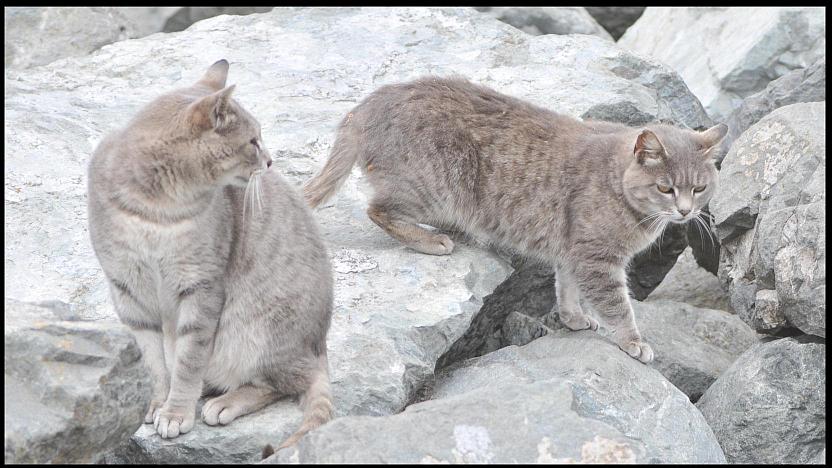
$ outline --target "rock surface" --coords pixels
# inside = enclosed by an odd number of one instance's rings
[[[83,56],[107,44],[129,38],[141,37],[161,31],[167,17],[175,13],[178,7],[135,7],[131,8],[115,7],[7,7],[5,11],[4,21],[5,67],[18,67],[25,68],[45,64],[61,58]]]
[[[97,463],[109,448],[128,439],[137,428],[149,402],[150,383],[140,359],[141,354],[130,332],[120,324],[77,321],[69,308],[60,304],[32,304],[6,299],[4,313],[4,429],[5,463]]]
[[[697,307],[684,303],[665,300],[647,302],[633,302],[636,320],[643,337],[654,348],[655,360],[649,364],[695,402],[724,371],[747,349],[759,341],[760,337],[736,316],[724,311]]]
[[[231,63],[229,83],[237,84],[234,96],[258,118],[277,170],[298,184],[324,165],[337,123],[354,104],[379,86],[425,75],[458,73],[502,91],[575,116],[617,116],[632,125],[661,119],[697,128],[711,124],[702,107],[672,70],[624,51],[608,41],[590,36],[532,36],[470,9],[399,8],[383,9],[280,8],[264,14],[214,17],[195,24],[186,31],[117,42],[86,57],[68,59],[28,70],[6,69],[6,102],[5,193],[7,254],[5,260],[7,297],[26,301],[61,300],[79,317],[114,320],[105,283],[86,233],[86,163],[102,134],[124,124],[140,107],[163,92],[193,83],[216,59],[227,58]],[[512,268],[497,256],[459,239],[453,255],[433,258],[406,249],[375,226],[365,214],[369,190],[361,177],[351,177],[336,198],[315,213],[330,250],[336,275],[334,318],[328,342],[337,415],[380,415],[402,411],[432,376],[437,360],[467,330],[484,297],[508,276]],[[126,449],[112,459],[231,462],[256,461],[263,441],[275,443],[297,427],[294,402],[286,402],[238,420],[226,428],[208,428],[199,423],[190,434],[165,443],[142,427]]]
[[[732,143],[745,131],[775,109],[788,105],[797,103],[825,101],[826,73],[825,56],[809,67],[795,70],[769,83],[765,89],[745,99],[739,107],[729,117],[725,123],[729,126],[729,131],[723,142],[723,155],[727,153]]]
[[[805,335],[797,338],[786,338],[756,345],[746,351],[705,393],[697,405],[713,430],[730,463],[758,464],[811,463],[825,456],[825,345],[823,341]]]
[[[589,6],[585,9],[596,21],[610,33],[614,40],[618,40],[625,32],[643,13],[645,7],[611,7]]]
[[[698,265],[692,251],[689,247],[678,258],[674,266],[665,277],[660,285],[646,298],[646,302],[654,302],[660,300],[667,300],[683,302],[692,306],[710,309],[715,309],[732,312],[729,295],[723,290],[717,277]],[[704,241],[708,249],[719,249],[718,245],[712,248],[710,242]]]
[[[612,36],[582,7],[477,7],[476,9],[526,32],[533,35],[554,34],[585,34],[594,35],[604,39],[613,40]]]
[[[687,397],[655,371],[637,362],[592,332],[561,332],[541,338],[524,347],[508,347],[487,355],[460,363],[438,376],[432,400],[408,407],[403,413],[379,418],[359,417],[342,418],[308,434],[297,446],[282,450],[269,459],[267,463],[536,463],[724,463],[724,456],[711,430]]]
[[[710,203],[715,218],[717,235],[721,244],[719,279],[730,294],[732,307],[755,330],[774,333],[783,328],[795,327],[806,333],[825,337],[825,102],[794,104],[782,107],[769,114],[740,136],[723,162],[720,186]]]
[[[175,14],[171,15],[165,22],[162,31],[167,32],[175,32],[185,30],[194,23],[201,20],[220,15],[246,15],[256,13],[262,13],[270,11],[276,7],[219,7],[215,6],[209,7],[197,7],[192,6],[178,8]]]
[[[719,121],[724,119],[741,103],[742,99],[764,89],[769,82],[795,69],[808,67],[825,55],[825,10],[820,7],[793,8],[717,7],[706,8],[690,7],[649,7],[619,40],[619,44],[640,54],[654,57],[677,70],[714,119]]]

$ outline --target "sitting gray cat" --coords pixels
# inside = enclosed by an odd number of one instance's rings
[[[301,435],[331,419],[332,406],[329,386],[326,341],[333,303],[332,273],[326,250],[307,205],[291,185],[269,168],[272,161],[262,141],[259,122],[230,97],[234,86],[225,87],[228,61],[217,61],[197,84],[165,94],[142,109],[126,128],[108,135],[98,146],[89,165],[89,215],[92,244],[108,280],[115,309],[121,321],[133,330],[153,379],[153,397],[145,418],[163,438],[173,438],[193,428],[197,401],[203,393],[223,393],[204,404],[201,416],[207,425],[225,424],[287,395],[303,394],[304,417],[300,429],[282,444],[292,445]]]
[[[633,256],[653,243],[668,223],[684,223],[697,218],[718,185],[713,154],[728,128],[721,124],[701,133],[658,124],[638,129],[610,122],[582,121],[552,112],[461,79],[426,78],[407,83],[385,86],[372,93],[341,121],[332,152],[322,171],[307,183],[303,191],[310,205],[317,206],[335,193],[357,161],[375,191],[368,210],[369,217],[390,235],[415,250],[434,255],[450,254],[454,244],[447,235],[423,229],[419,223],[454,229],[485,237],[555,266],[557,276],[556,289],[561,320],[569,329],[597,329],[599,323],[583,311],[579,302],[581,292],[612,329],[615,342],[631,356],[647,363],[654,357],[651,347],[643,341],[634,320],[624,270]]]

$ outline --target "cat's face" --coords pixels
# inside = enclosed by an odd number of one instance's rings
[[[718,176],[712,153],[718,150],[718,145],[727,132],[727,126],[721,124],[703,132],[697,132],[666,126],[660,126],[644,131],[638,136],[634,145],[633,160],[624,175],[624,193],[631,206],[645,215],[644,223],[649,224],[685,223],[698,217],[714,193],[718,182]]]
[[[267,170],[271,165],[272,161],[263,141],[259,121],[231,97],[235,85],[225,87],[229,63],[223,59],[211,66],[205,75],[193,86],[174,91],[160,97],[145,109],[139,117],[139,123],[152,129],[151,134],[163,135],[169,147],[166,152],[167,164],[185,169],[178,173],[191,185],[210,187],[218,185],[232,185],[246,187],[251,179]]]

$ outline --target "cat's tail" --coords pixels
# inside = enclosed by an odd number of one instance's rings
[[[357,160],[359,152],[356,143],[356,139],[347,125],[352,114],[350,114],[342,123],[329,157],[322,170],[303,185],[303,194],[308,204],[312,207],[316,207],[334,195],[348,177],[353,166]]]
[[[328,367],[326,353],[319,358],[320,365],[312,376],[311,383],[303,397],[301,403],[303,410],[303,420],[298,430],[279,445],[277,451],[293,445],[308,432],[324,424],[332,419],[333,406],[330,388]],[[272,455],[275,451],[271,445],[267,443],[262,452],[262,458],[264,459]]]

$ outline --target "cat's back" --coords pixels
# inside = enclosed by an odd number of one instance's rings
[[[469,125],[477,124],[477,120],[487,118],[504,119],[510,116],[514,118],[522,117],[544,121],[556,120],[565,117],[529,102],[498,92],[488,87],[473,83],[462,77],[448,77],[426,76],[408,82],[385,85],[373,92],[358,105],[352,113],[354,117],[369,125],[383,121],[402,124],[413,122],[423,126],[427,123],[445,124],[452,123],[447,119],[461,119]]]

